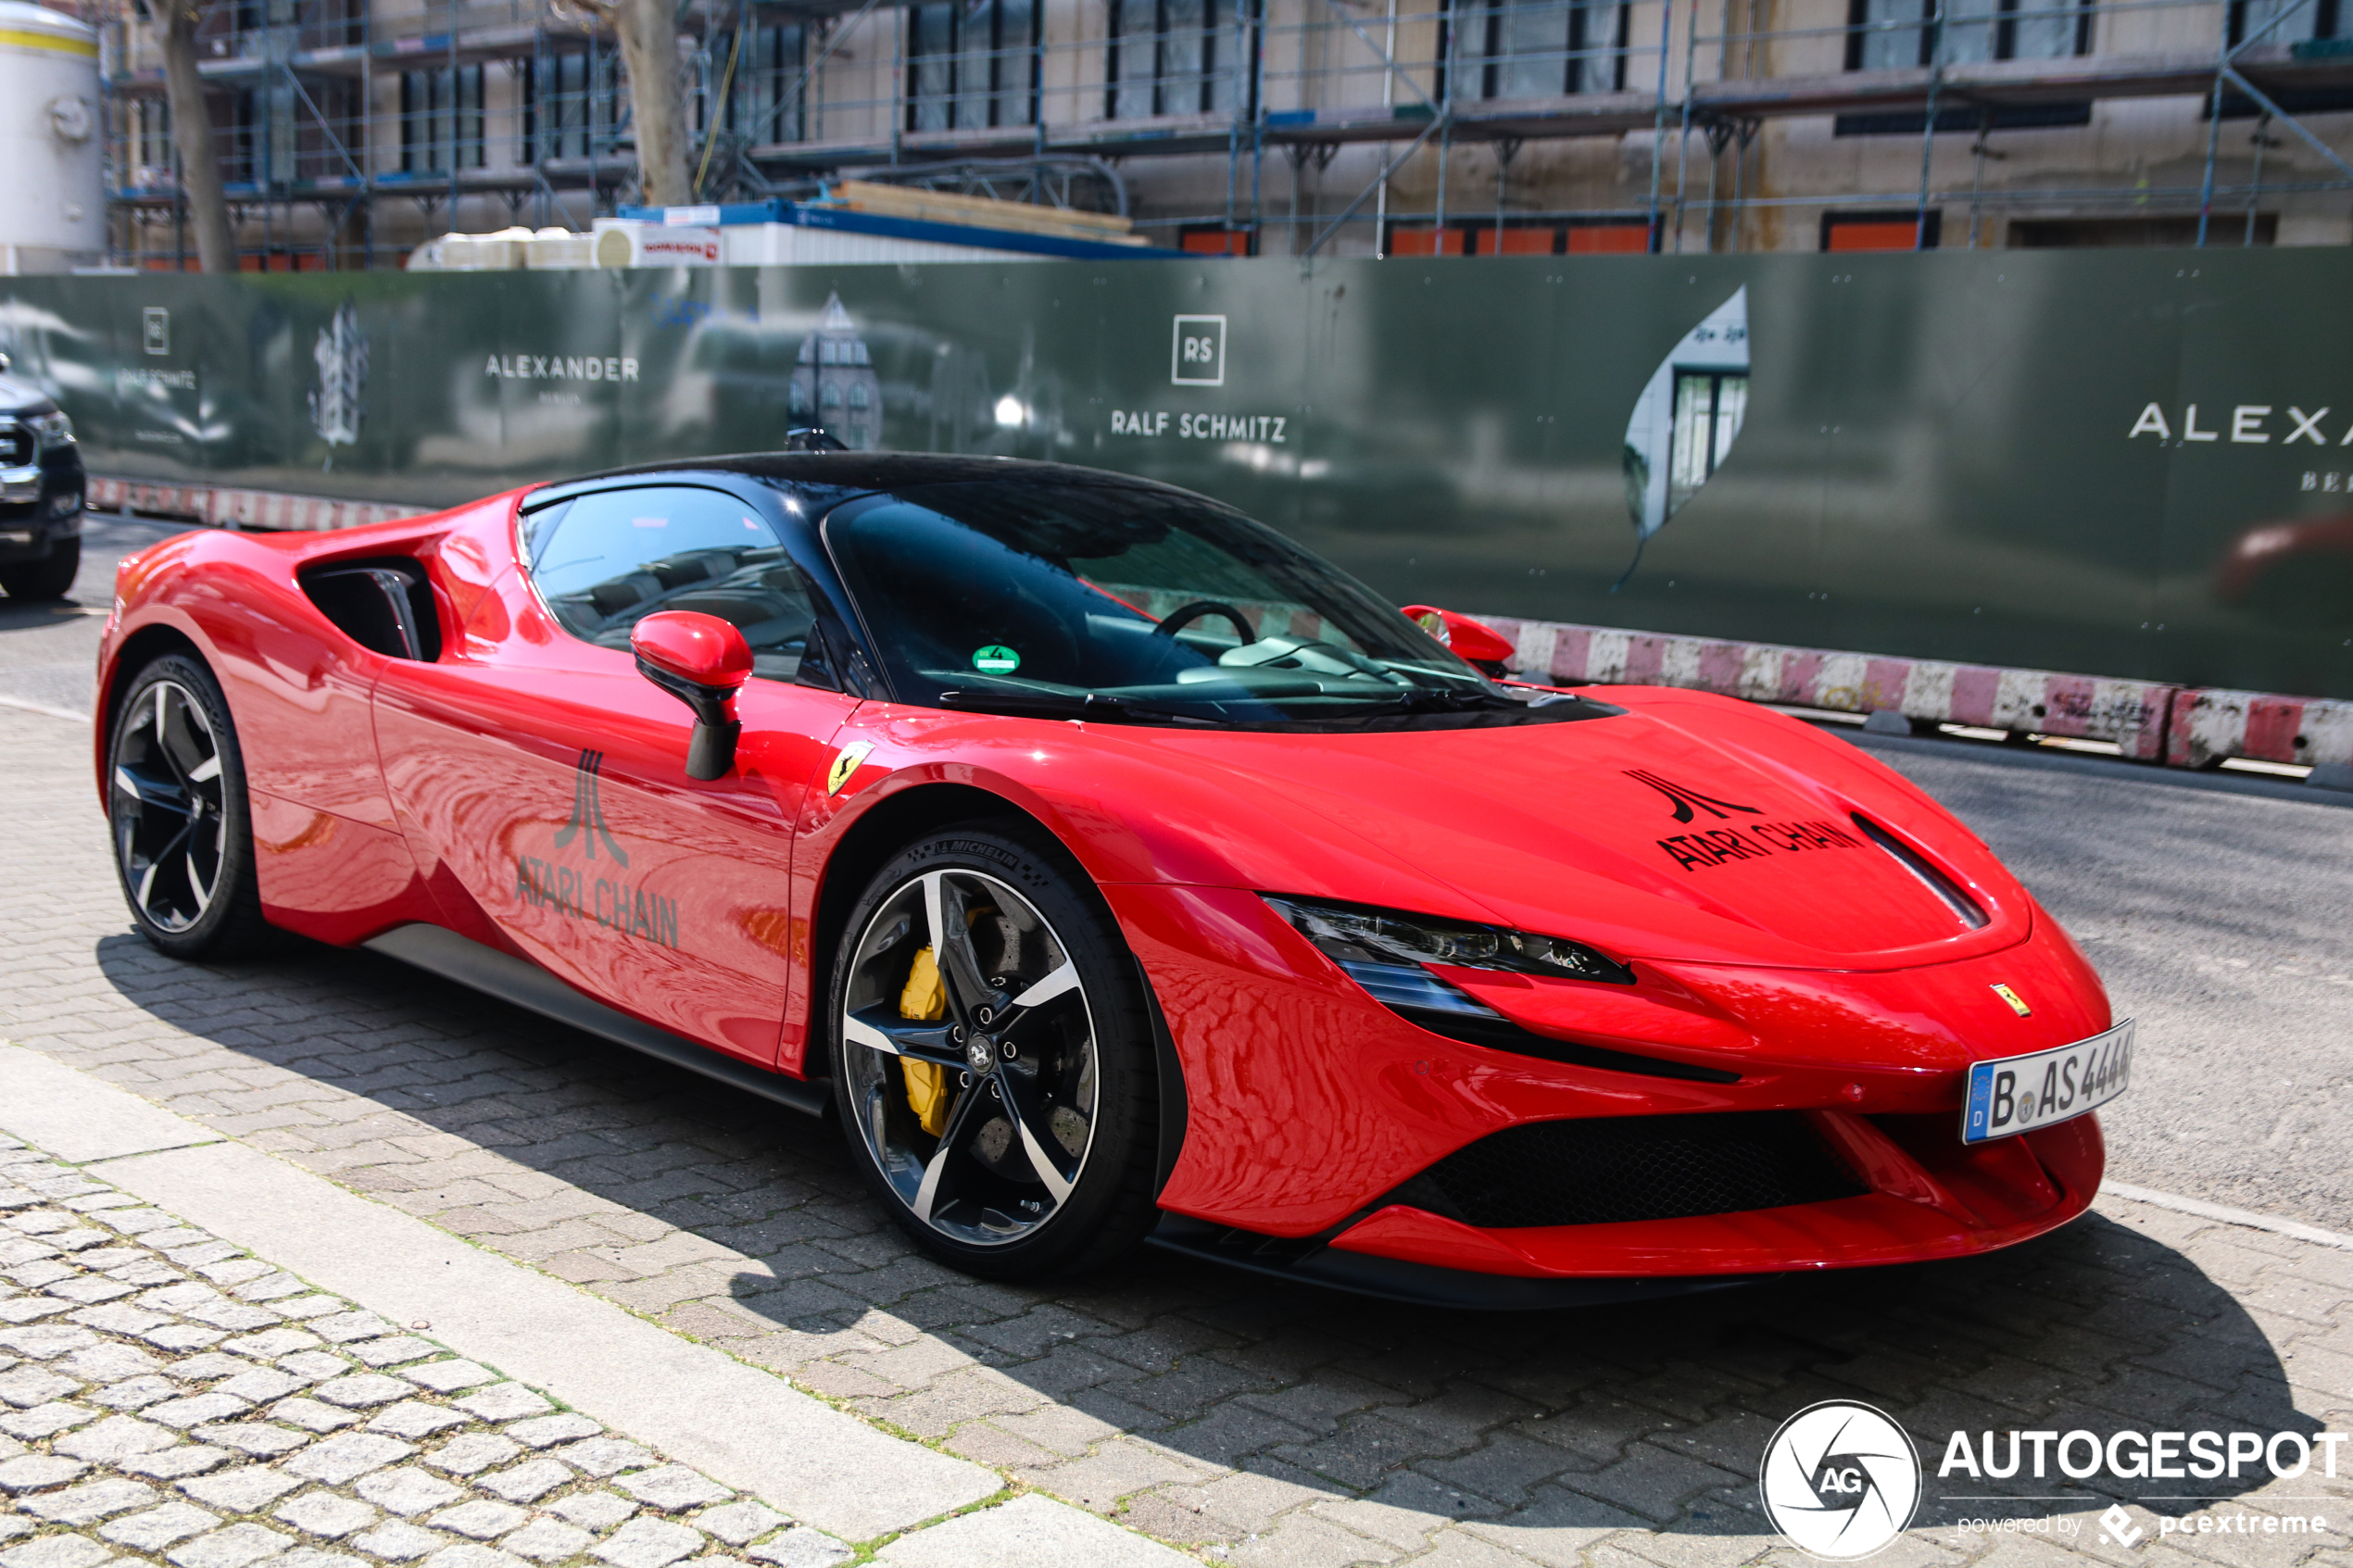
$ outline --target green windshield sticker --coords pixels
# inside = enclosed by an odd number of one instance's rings
[[[979,648],[973,656],[973,665],[978,671],[986,673],[1001,674],[1014,672],[1020,666],[1020,656],[1013,648],[1000,645],[990,645]]]

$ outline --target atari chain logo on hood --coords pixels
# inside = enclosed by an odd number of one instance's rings
[[[1723,827],[1678,834],[1655,842],[1686,872],[1737,860],[1768,860],[1781,853],[1863,847],[1863,839],[1828,820],[1747,823],[1742,832]],[[1647,770],[1624,770],[1625,774],[1667,797],[1675,822],[1693,823],[1698,810],[1718,821],[1733,822],[1733,814],[1762,815],[1762,809],[1705,795]]]

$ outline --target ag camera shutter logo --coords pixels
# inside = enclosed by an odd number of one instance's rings
[[[1219,386],[1224,385],[1227,318],[1222,315],[1180,315],[1174,317],[1174,338],[1172,349],[1172,383],[1177,385]]]
[[[1921,1492],[1921,1467],[1914,1445],[1902,1428],[1881,1411],[1857,1402],[1832,1400],[1809,1406],[1786,1421],[1768,1444],[1760,1481],[1761,1500],[1773,1525],[1804,1553],[1823,1561],[1848,1562],[1869,1556],[1892,1543],[1911,1524]]]

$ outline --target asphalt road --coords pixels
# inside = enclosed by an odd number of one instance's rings
[[[2134,1089],[2103,1115],[2116,1179],[2353,1233],[2353,798],[2284,782],[2172,773],[2123,762],[1944,740],[1893,740],[1841,730],[1944,800],[2010,864],[2086,948],[2105,976],[2119,1013],[2142,1021]],[[71,607],[0,604],[0,697],[87,712],[95,649],[118,558],[172,531],[168,525],[92,519]]]
[[[122,556],[182,530],[181,525],[93,516],[86,518],[82,565],[69,603],[29,604],[0,597],[0,696],[83,713],[90,709],[97,645],[110,601],[115,566]]]

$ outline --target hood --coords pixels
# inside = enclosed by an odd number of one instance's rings
[[[57,406],[48,394],[34,384],[6,374],[0,374],[0,414],[14,415],[39,415],[56,411]]]
[[[1232,802],[1214,825],[1162,822],[1141,832],[1209,837],[1233,882],[1262,891],[1327,897],[1489,922],[1587,941],[1618,957],[1840,969],[1883,969],[1971,957],[2020,941],[2032,929],[2032,901],[1981,842],[1916,787],[1850,745],[1766,709],[1696,693],[1612,691],[1623,715],[1521,728],[1335,735],[1089,729],[1089,740],[1182,763],[1193,811],[1207,790]],[[1351,852],[1319,859],[1298,849],[1301,833]]]

